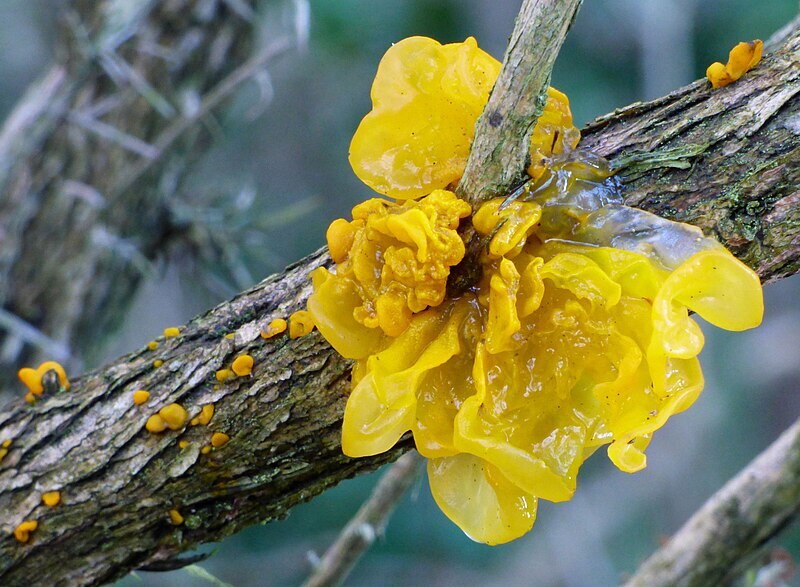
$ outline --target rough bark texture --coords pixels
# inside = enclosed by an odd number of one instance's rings
[[[391,452],[375,458],[349,460],[340,454],[339,432],[349,367],[316,333],[294,340],[259,338],[259,326],[302,307],[309,292],[308,271],[330,261],[322,250],[186,325],[179,338],[163,342],[156,351],[143,350],[75,380],[72,390],[48,397],[32,408],[19,403],[0,416],[0,440],[13,440],[0,472],[0,584],[95,584],[110,581],[133,568],[164,561],[203,542],[217,540],[255,522],[281,517],[294,504],[308,499],[341,480],[372,469],[396,457],[411,445],[408,438]],[[611,157],[629,186],[629,199],[645,208],[711,228],[767,281],[798,270],[798,169],[800,69],[796,66],[800,36],[796,30],[782,49],[733,86],[714,92],[702,81],[655,102],[634,105],[592,124],[585,134],[585,145]],[[143,430],[147,416],[169,402],[180,402],[194,415],[203,405],[214,401],[217,411],[210,425],[154,436]],[[255,358],[254,375],[216,386],[213,373],[245,350]],[[14,527],[26,518],[40,521],[28,544],[20,544],[10,535]],[[198,453],[213,431],[224,431],[232,437],[230,443],[206,456]],[[41,492],[61,489],[64,503],[53,510],[41,505]],[[130,394],[140,387],[152,391],[149,403],[134,407]],[[167,511],[176,507],[187,520],[180,526],[170,526]],[[190,447],[178,449],[178,438],[190,440]],[[164,366],[153,368],[154,359],[164,359]],[[779,505],[794,512],[796,502]]]
[[[598,119],[585,130],[581,146],[610,159],[624,183],[627,203],[669,218],[694,224],[716,237],[746,263],[755,269],[766,282],[796,273],[800,267],[800,119],[800,37],[797,26],[784,45],[738,82],[720,90],[711,90],[707,81],[700,80],[665,97],[646,103],[637,103]]]
[[[108,335],[122,318],[142,275],[175,231],[166,202],[179,188],[188,168],[209,142],[199,119],[209,113],[203,99],[252,54],[255,32],[242,9],[251,10],[256,0],[237,0],[238,12],[221,0],[74,0],[64,7],[57,63],[26,94],[0,131],[0,314],[0,388],[4,387],[23,362],[36,362],[44,355],[79,366],[82,358],[103,347]]]
[[[787,430],[765,451],[712,497],[670,540],[645,562],[626,583],[624,587],[684,587],[714,585],[727,585],[743,571],[742,563],[751,560],[750,556],[784,528],[795,516],[800,505],[800,420]]]
[[[475,137],[465,171],[458,185],[458,194],[475,206],[490,198],[506,192],[525,176],[525,169],[529,164],[530,136],[544,107],[553,65],[582,0],[524,0],[515,24],[503,62],[503,67],[476,127]]]

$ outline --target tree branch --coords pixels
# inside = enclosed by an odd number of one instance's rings
[[[378,537],[382,535],[390,517],[397,505],[417,477],[421,463],[425,461],[414,449],[399,458],[389,469],[376,486],[371,495],[347,525],[319,562],[312,576],[304,583],[304,587],[320,587],[341,585],[360,558]]]
[[[743,572],[742,562],[780,532],[796,515],[800,506],[800,419],[769,447],[708,500],[665,545],[648,558],[631,578],[625,583],[625,587],[645,587],[707,585],[725,585]]]
[[[457,192],[475,207],[485,200],[507,192],[525,176],[525,170],[529,163],[530,137],[545,104],[553,65],[582,0],[524,0],[515,24],[503,62],[502,68],[483,113],[477,122],[475,136],[464,174],[459,183]]]
[[[322,250],[185,325],[180,337],[163,342],[156,351],[141,350],[73,380],[73,388],[28,407],[21,402],[0,415],[0,440],[13,440],[0,472],[0,584],[96,584],[111,581],[134,568],[167,560],[202,543],[218,540],[251,524],[282,517],[290,508],[343,480],[392,460],[413,445],[409,437],[383,456],[355,460],[342,456],[339,435],[350,366],[316,332],[297,339],[261,339],[260,326],[303,307],[310,292],[308,272],[331,261]],[[794,273],[800,263],[800,164],[799,149],[800,73],[796,60],[800,38],[796,29],[782,48],[732,86],[715,92],[702,80],[655,102],[636,104],[596,121],[585,132],[584,145],[610,157],[627,183],[629,201],[666,216],[692,222],[717,234],[767,281]],[[217,410],[210,426],[152,435],[143,428],[148,416],[170,402],[181,402],[194,416],[203,405],[214,402]],[[254,375],[217,385],[213,374],[243,351],[255,357]],[[26,518],[40,521],[29,544],[20,544],[10,535],[14,527]],[[201,452],[214,430],[231,436],[229,444],[206,455]],[[41,506],[41,492],[61,490],[64,502],[54,510]],[[134,407],[131,395],[135,389],[148,389],[152,395],[147,405]],[[177,508],[186,520],[181,526],[170,525],[168,510]],[[153,368],[155,358],[165,361],[162,367]],[[180,450],[178,438],[191,442]]]

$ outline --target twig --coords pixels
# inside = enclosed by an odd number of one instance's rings
[[[476,126],[475,137],[465,171],[458,187],[459,194],[474,205],[496,195],[506,192],[524,177],[531,133],[544,107],[553,65],[582,0],[525,0],[520,10],[504,59],[501,71],[486,107]]]
[[[785,528],[800,509],[800,419],[769,447],[706,502],[669,541],[646,560],[624,587],[645,587],[696,585],[720,585],[745,570],[736,565]]]
[[[363,504],[355,516],[347,525],[319,562],[312,576],[304,583],[304,587],[327,587],[341,584],[364,553],[384,530],[389,518],[401,499],[414,481],[420,464],[425,460],[416,451],[412,450],[400,457],[378,483],[369,499]]]

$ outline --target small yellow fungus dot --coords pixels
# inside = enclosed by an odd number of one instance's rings
[[[183,524],[184,520],[183,516],[180,513],[177,509],[170,509],[169,514],[170,520],[173,525],[179,525]]]
[[[154,414],[149,417],[146,423],[146,429],[150,432],[155,434],[162,432],[167,429],[167,424],[165,420],[158,414]]]
[[[205,455],[209,454],[211,450],[211,446],[209,445],[207,445],[202,447],[200,452]]]
[[[36,399],[35,395],[31,392],[28,392],[24,397],[25,401],[29,404],[33,405],[35,403]]]
[[[159,415],[171,430],[178,430],[184,427],[188,418],[188,413],[183,407],[176,403],[172,403],[164,407],[159,410]]]
[[[158,342],[154,340],[148,343],[147,346],[149,350],[156,350],[158,347]]]
[[[330,224],[326,234],[327,243],[331,257],[335,263],[342,263],[346,258],[353,244],[356,231],[349,221],[339,217]]]
[[[214,404],[206,404],[201,410],[200,414],[191,420],[191,426],[202,425],[208,425],[214,413]]]
[[[308,334],[313,330],[315,325],[313,317],[309,311],[301,310],[291,314],[289,322],[289,335],[291,339],[294,339]]]
[[[45,374],[51,370],[56,372],[60,386],[69,391],[70,385],[64,369],[60,364],[54,361],[46,361],[38,366],[36,369],[28,368],[23,368],[18,371],[18,377],[28,388],[31,394],[38,396],[42,394],[44,390],[42,380]]]
[[[30,533],[34,531],[38,528],[38,521],[34,520],[26,520],[21,523],[16,527],[14,531],[14,535],[17,540],[22,543],[27,543],[30,537]]]
[[[227,434],[219,432],[215,432],[211,438],[211,445],[215,448],[220,448],[229,442],[230,438]]]
[[[3,460],[6,455],[7,455],[9,451],[8,447],[10,446],[10,441],[5,441],[0,448],[0,462],[1,464]]]
[[[164,361],[160,359],[156,359],[158,360],[153,361],[153,366],[154,368],[158,368],[162,366],[164,363]]]
[[[251,374],[254,362],[253,358],[248,354],[241,354],[233,362],[232,369],[235,374],[240,377],[246,376]]]
[[[229,369],[221,369],[216,372],[216,380],[220,382],[224,382],[235,377],[235,373]]]
[[[133,401],[135,405],[141,405],[148,401],[150,394],[147,390],[138,390],[133,393]]]
[[[165,338],[172,338],[177,337],[181,334],[179,328],[175,327],[169,327],[164,330],[164,334]]]
[[[52,508],[57,506],[61,501],[61,495],[59,491],[53,491],[42,494],[42,502],[48,507]]]
[[[178,444],[179,448],[182,450],[188,447],[190,443],[186,440],[180,440]]]
[[[229,340],[233,340],[235,336],[234,333],[227,333],[224,338]]]
[[[281,318],[277,318],[279,319],[272,320],[267,327],[266,330],[261,330],[260,334],[262,338],[269,339],[282,333],[286,331],[287,327],[287,323],[285,319]]]

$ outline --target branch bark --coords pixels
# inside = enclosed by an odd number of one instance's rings
[[[464,174],[459,183],[457,193],[476,207],[485,200],[507,192],[525,177],[525,170],[529,163],[530,137],[546,102],[546,93],[549,86],[553,65],[582,0],[524,0],[505,54],[502,68],[483,113],[477,122],[475,136]]]
[[[180,188],[190,165],[210,143],[199,121],[231,91],[224,83],[253,54],[256,30],[244,15],[229,8],[228,3],[191,0],[144,1],[132,4],[107,0],[73,0],[64,10],[57,63],[25,95],[0,131],[0,294],[0,388],[6,387],[21,364],[40,361],[44,355],[78,367],[106,344],[150,264],[175,234],[168,203]],[[287,47],[286,40],[275,39],[274,49]],[[241,0],[240,6],[253,7],[256,0]],[[44,242],[48,256],[41,255]]]
[[[45,399],[32,408],[18,403],[0,416],[0,440],[13,440],[0,471],[0,584],[96,584],[110,581],[134,568],[167,560],[202,543],[218,540],[248,525],[282,517],[292,507],[348,477],[374,469],[412,447],[408,437],[387,454],[355,461],[340,454],[339,433],[350,366],[316,333],[296,339],[261,340],[259,327],[303,307],[310,290],[308,271],[331,262],[322,250],[185,325],[179,338],[163,342],[156,351],[141,350],[75,380],[72,390]],[[627,184],[628,201],[666,216],[692,222],[716,234],[767,281],[797,272],[800,261],[800,97],[800,70],[797,66],[800,33],[796,29],[784,46],[745,77],[726,89],[713,92],[703,80],[653,102],[633,105],[596,121],[585,130],[584,145],[611,158]],[[205,404],[214,403],[217,411],[210,425],[154,436],[143,429],[147,417],[163,405],[179,401],[194,415]],[[243,351],[255,357],[254,375],[217,385],[213,374]],[[30,543],[22,546],[10,535],[14,527],[26,518],[40,521]],[[231,442],[205,456],[200,452],[214,430],[230,434]],[[53,510],[41,506],[41,492],[61,490],[64,504]],[[130,396],[135,389],[151,390],[150,403],[136,408]],[[167,512],[175,507],[185,518],[184,525],[171,526]],[[182,451],[177,445],[179,437],[192,443]],[[153,360],[164,360],[163,366],[154,369]]]
[[[625,583],[625,587],[654,587],[706,585],[726,585],[744,570],[740,564],[783,529],[794,517],[800,507],[800,421],[796,421],[776,441],[707,501],[669,541],[644,562],[634,575]]]

